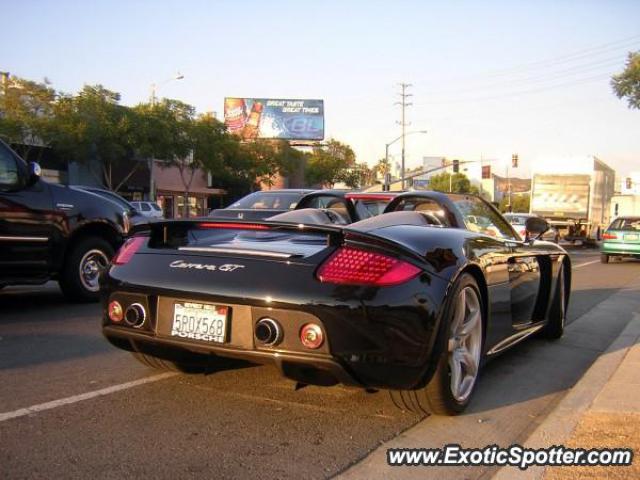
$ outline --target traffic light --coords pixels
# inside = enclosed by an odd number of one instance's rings
[[[459,160],[455,159],[452,162],[453,173],[459,173]]]
[[[512,154],[512,168],[518,168],[518,154]]]
[[[626,189],[629,190],[633,188],[633,185],[632,178],[628,177],[626,179]]]

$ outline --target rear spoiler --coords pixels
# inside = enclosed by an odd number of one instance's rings
[[[136,225],[131,231],[130,235],[149,235],[154,243],[159,246],[172,246],[174,238],[183,238],[188,231],[195,229],[234,229],[252,231],[286,231],[303,233],[318,233],[327,235],[327,244],[331,246],[339,246],[345,243],[355,244],[359,243],[373,245],[386,250],[401,251],[406,255],[424,262],[422,257],[415,252],[391,240],[386,239],[370,232],[349,228],[349,226],[321,225],[271,221],[230,220],[222,219],[218,221],[207,217],[202,218],[154,221],[147,224]]]

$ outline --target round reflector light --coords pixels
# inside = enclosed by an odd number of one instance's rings
[[[318,324],[310,323],[303,326],[300,332],[300,339],[302,344],[307,348],[312,349],[316,349],[323,345],[324,337],[322,330]]]
[[[108,306],[108,315],[110,320],[114,322],[122,322],[124,314],[122,307],[120,303],[116,301],[111,301]]]

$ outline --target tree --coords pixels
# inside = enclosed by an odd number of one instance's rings
[[[506,193],[501,200],[499,204],[499,208],[502,213],[506,213],[510,212],[517,213],[529,213],[530,207],[530,195],[519,195],[513,194],[511,197],[511,210],[509,210],[509,197]]]
[[[349,168],[355,166],[355,154],[349,146],[331,138],[324,146],[315,147],[308,159],[305,174],[306,183],[310,185],[332,185],[337,182],[342,181],[345,176],[345,171]]]
[[[17,77],[9,77],[0,96],[0,136],[9,143],[16,144],[18,151],[24,158],[28,158],[29,150],[34,146],[48,146],[51,140],[52,113],[56,96],[56,92],[47,82],[39,83]]]
[[[628,103],[629,108],[640,109],[640,51],[629,53],[624,71],[621,73],[613,76],[611,82],[615,94],[620,98],[626,98]]]
[[[354,189],[372,185],[375,179],[375,174],[374,170],[369,168],[365,163],[359,163],[361,164],[356,164],[352,167],[345,169],[339,176],[340,180],[349,187]]]
[[[121,94],[109,90],[100,85],[86,86],[75,96],[64,95],[59,98],[53,110],[55,117],[52,128],[52,146],[72,160],[87,166],[109,189],[116,191],[126,182],[139,166],[139,162],[133,162],[136,158],[136,138],[134,134],[140,123],[131,110],[119,104]],[[129,171],[123,178],[116,180],[115,170]],[[101,169],[99,173],[91,170],[92,160],[99,164]]]
[[[429,189],[431,190],[443,192],[464,193],[477,193],[477,188],[473,187],[467,177],[462,173],[457,173],[451,174],[447,172],[442,172],[431,177],[429,183]]]

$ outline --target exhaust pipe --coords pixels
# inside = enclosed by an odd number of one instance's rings
[[[261,318],[256,324],[254,334],[258,343],[264,346],[272,346],[278,344],[282,339],[282,330],[278,322],[270,318]]]
[[[124,321],[127,325],[135,328],[139,328],[143,326],[146,320],[146,312],[144,307],[139,303],[134,303],[127,308],[125,312]]]

